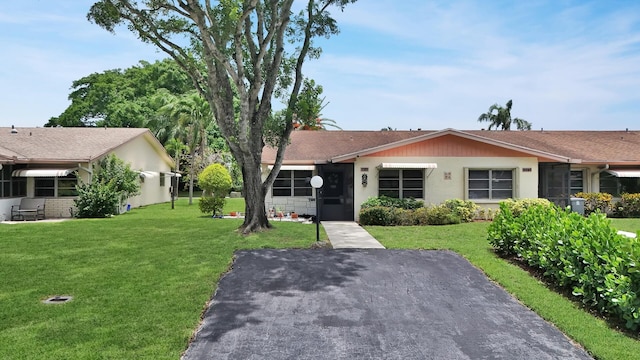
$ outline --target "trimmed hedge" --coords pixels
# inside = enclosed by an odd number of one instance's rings
[[[443,204],[424,207],[422,202],[411,199],[395,199],[382,196],[375,198],[369,198],[366,202],[362,204],[359,216],[359,222],[363,225],[394,226],[431,225],[442,225],[455,224],[473,221],[478,207],[474,202],[454,199],[445,201]]]
[[[501,203],[499,213],[489,227],[488,240],[500,254],[519,257],[530,266],[543,270],[545,276],[559,286],[569,289],[582,303],[604,315],[624,321],[628,329],[637,330],[640,326],[640,271],[637,267],[640,263],[640,241],[619,235],[602,213],[593,213],[588,218],[553,205],[549,206],[537,205],[528,207],[517,216],[506,203]]]
[[[635,218],[640,217],[640,194],[636,193],[622,193],[621,196],[621,200],[616,203],[615,208],[615,216],[629,218],[627,217]]]
[[[612,199],[612,195],[608,193],[591,193],[579,192],[574,195],[576,197],[585,199],[584,209],[585,211],[585,215],[590,215],[590,214],[598,211],[602,213],[607,214],[611,213],[613,206]]]
[[[410,210],[414,210],[423,207],[424,203],[421,201],[410,198],[405,199],[393,198],[384,195],[377,197],[372,197],[368,198],[365,202],[361,204],[361,209],[375,207],[381,207],[398,208]]]

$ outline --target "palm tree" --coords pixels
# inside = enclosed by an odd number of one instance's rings
[[[510,100],[506,103],[506,107],[502,107],[497,104],[492,105],[487,112],[480,115],[478,119],[479,122],[490,122],[488,129],[490,130],[494,127],[497,129],[507,130],[505,131],[511,130],[511,125],[515,123],[517,130],[531,130],[532,124],[524,119],[511,117],[512,100]]]
[[[189,204],[192,204],[195,173],[196,156],[204,156],[208,145],[207,134],[207,128],[213,123],[214,119],[210,106],[205,99],[196,92],[193,91],[176,98],[160,108],[160,113],[165,114],[177,125],[177,131],[173,134],[183,140],[186,145],[189,155]]]
[[[321,111],[325,108],[328,103],[325,103],[325,97],[321,97],[323,90],[322,86],[316,85],[314,80],[309,79],[305,79],[303,87],[299,94],[296,106],[296,111],[294,115],[294,128],[301,130],[326,130],[327,126],[342,130],[337,124],[335,120],[322,117]]]

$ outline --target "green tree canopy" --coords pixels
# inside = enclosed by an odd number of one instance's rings
[[[506,131],[511,130],[512,123],[516,125],[517,130],[531,130],[532,124],[524,119],[511,117],[511,110],[513,103],[511,99],[506,103],[506,107],[502,107],[497,104],[492,105],[487,112],[480,115],[478,119],[479,122],[489,122],[488,130],[492,130],[492,128],[501,129]]]
[[[191,80],[181,68],[171,58],[151,63],[141,60],[139,65],[128,68],[124,70],[116,69],[91,74],[73,82],[69,99],[71,103],[59,117],[52,117],[45,126],[53,127],[58,125],[68,127],[91,126],[124,127],[151,127],[153,131],[158,130],[148,125],[157,117],[158,102],[153,100],[160,88],[173,95],[180,95],[194,90]]]
[[[280,170],[285,149],[293,127],[293,115],[304,77],[302,71],[303,64],[307,59],[319,56],[321,49],[313,46],[313,38],[327,37],[338,32],[338,27],[328,10],[333,6],[341,9],[356,0],[306,0],[301,10],[294,15],[293,0],[228,0],[210,1],[188,0],[99,0],[91,8],[87,17],[111,33],[123,24],[143,41],[151,43],[171,56],[188,74],[197,90],[207,101],[231,152],[242,169],[246,216],[241,230],[246,233],[270,227],[265,210],[265,197]],[[263,180],[261,171],[261,154],[265,144],[263,136],[266,122],[272,117],[272,100],[278,94],[287,100],[284,126],[278,135],[278,147],[274,167]]]

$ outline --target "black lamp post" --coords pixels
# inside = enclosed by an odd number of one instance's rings
[[[319,201],[320,203],[319,194],[319,190],[323,185],[323,178],[317,175],[312,177],[310,181],[311,185],[315,190],[316,194],[315,193],[316,201],[316,241],[319,242],[319,229],[320,215],[319,211],[320,207]]]

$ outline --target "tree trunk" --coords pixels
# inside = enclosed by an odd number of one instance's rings
[[[189,173],[189,200],[188,204],[192,206],[193,200],[193,196],[194,176],[194,163],[195,159],[194,158],[195,156],[193,150],[191,153],[191,159]]]
[[[266,193],[262,181],[260,163],[255,163],[255,161],[245,161],[242,166],[243,180],[243,187],[245,202],[245,215],[244,222],[239,229],[243,234],[246,234],[271,228],[271,225],[268,220],[266,212],[265,201]]]

